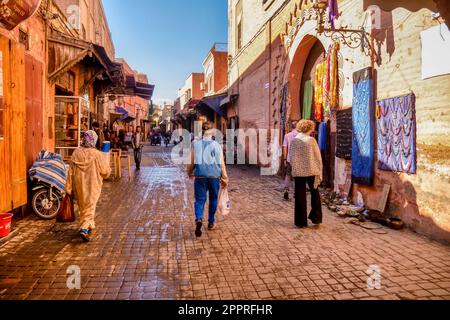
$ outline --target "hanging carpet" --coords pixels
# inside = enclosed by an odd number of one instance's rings
[[[408,173],[409,174],[415,174],[417,169],[416,158],[416,128],[415,105],[415,94],[410,94],[404,96],[378,101],[376,114],[377,118],[378,154],[378,168],[382,170]]]
[[[351,160],[352,156],[352,136],[353,132],[352,127],[352,107],[344,110],[338,110],[336,114],[337,138],[336,157],[347,160]]]
[[[374,175],[375,133],[375,125],[374,88],[373,74],[371,68],[367,68],[354,73],[353,78],[353,123],[353,136],[352,159],[352,179],[353,183],[372,186],[373,185]]]

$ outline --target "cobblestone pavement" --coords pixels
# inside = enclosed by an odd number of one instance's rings
[[[142,171],[120,181],[106,183],[98,209],[98,225],[93,242],[84,245],[78,237],[76,225],[57,225],[53,222],[41,221],[31,217],[18,223],[19,234],[0,248],[0,299],[267,299],[450,299],[450,247],[427,239],[411,232],[386,230],[388,234],[379,234],[346,223],[326,210],[323,226],[297,230],[293,225],[293,203],[284,201],[279,190],[281,181],[274,177],[260,177],[258,169],[249,167],[230,168],[233,213],[227,218],[219,217],[219,229],[213,232],[205,232],[203,238],[195,239],[193,221],[193,182],[186,179],[183,168],[172,164],[167,149],[146,147]],[[81,290],[67,290],[67,268],[73,265],[81,267]],[[369,265],[379,265],[382,277],[381,289],[370,291],[367,287]]]

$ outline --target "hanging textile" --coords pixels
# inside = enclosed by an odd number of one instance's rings
[[[338,0],[329,0],[328,4],[329,12],[329,19],[332,31],[333,30],[335,30],[335,21],[339,16]]]
[[[353,128],[352,167],[352,179],[354,183],[366,185],[373,185],[374,173],[374,147],[375,143],[374,139],[375,133],[375,113],[373,87],[374,89],[373,77],[371,68],[367,68],[354,73],[353,78],[354,85],[353,90],[353,112],[352,116]]]
[[[317,122],[322,122],[323,118],[324,95],[325,89],[324,91],[323,81],[325,73],[325,70],[326,62],[322,63],[321,63],[316,66],[315,80],[314,89],[314,117]]]
[[[329,117],[330,110],[329,107],[329,92],[330,84],[329,79],[330,81],[329,74],[329,63],[328,58],[327,60],[323,62],[323,76],[322,80],[323,96],[323,100],[322,98],[323,104],[323,117]]]
[[[353,132],[352,127],[352,107],[344,110],[338,110],[336,114],[337,138],[336,157],[347,160],[351,160],[352,156],[352,136]]]
[[[312,81],[308,79],[305,84],[303,99],[302,118],[303,119],[310,120],[312,115]]]
[[[382,170],[408,173],[409,174],[415,174],[417,169],[416,158],[416,128],[415,105],[415,94],[410,94],[404,96],[378,101],[376,114],[377,118],[378,154],[378,168]]]
[[[283,138],[286,132],[287,122],[287,103],[289,90],[288,83],[286,83],[283,88],[282,91],[281,107],[280,114],[280,121],[281,135]]]
[[[331,109],[335,109],[339,107],[339,59],[340,43],[336,42],[332,45],[332,49],[330,51],[329,74],[329,95],[328,93],[329,99],[329,105]]]
[[[327,141],[327,123],[325,122],[321,122],[319,126],[318,139],[319,147],[321,152],[326,152],[328,148]]]

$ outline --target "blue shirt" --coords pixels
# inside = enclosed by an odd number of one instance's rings
[[[222,147],[215,141],[209,138],[205,138],[201,140],[194,143],[194,177],[213,178],[220,178],[222,175]]]

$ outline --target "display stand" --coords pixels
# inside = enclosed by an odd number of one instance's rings
[[[79,148],[81,144],[81,136],[85,131],[89,130],[90,114],[89,101],[81,97],[61,96],[55,96],[55,148],[57,152],[62,155],[65,160],[69,158],[77,148]]]

